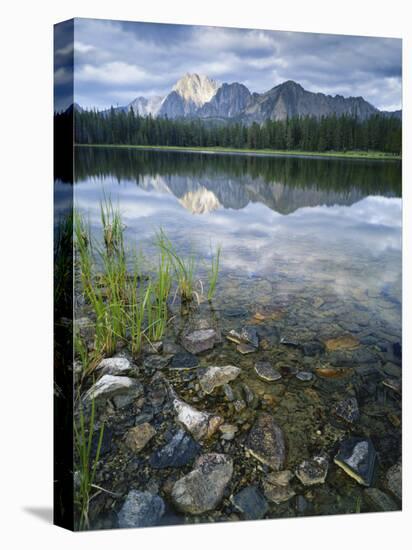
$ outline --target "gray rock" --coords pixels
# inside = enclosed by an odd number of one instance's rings
[[[208,367],[204,373],[199,377],[199,382],[202,389],[206,394],[211,394],[215,388],[224,385],[233,380],[237,378],[241,371],[241,369],[234,366],[229,365],[221,367],[214,366]]]
[[[231,501],[235,507],[240,511],[244,519],[249,520],[254,520],[263,519],[269,508],[268,503],[262,494],[256,486],[247,486],[236,494],[231,496]]]
[[[398,463],[389,468],[386,474],[386,478],[388,489],[400,500],[402,500],[402,463]]]
[[[192,471],[174,484],[171,495],[172,500],[177,509],[184,513],[195,514],[200,514],[215,509],[221,501],[226,487],[231,479],[233,472],[233,463],[231,458],[224,454],[212,453],[200,456],[197,460]]]
[[[161,356],[163,355],[152,354],[145,358],[143,362],[143,368],[151,373],[158,370],[161,370],[167,367],[172,357],[171,355]]]
[[[177,421],[185,427],[192,435],[198,441],[212,436],[223,422],[223,419],[219,416],[208,413],[203,411],[199,411],[181,400],[176,398],[173,402],[173,406],[177,415]]]
[[[96,370],[103,375],[109,374],[107,375],[119,376],[128,374],[132,368],[130,361],[124,357],[112,357],[102,360],[98,365]]]
[[[182,344],[185,349],[189,352],[193,354],[197,354],[208,350],[213,348],[215,344],[217,335],[215,330],[211,328],[196,330],[190,333],[186,334],[182,337]]]
[[[268,500],[277,504],[288,501],[289,500],[296,495],[295,491],[291,488],[290,483],[291,479],[294,477],[292,472],[288,470],[285,470],[280,472],[273,472],[267,475],[263,482],[264,494]]]
[[[246,448],[254,457],[274,470],[282,470],[286,455],[286,447],[283,432],[269,413],[261,413],[249,433],[246,443]]]
[[[369,501],[369,502],[376,511],[396,511],[400,509],[396,502],[388,495],[380,490],[376,488],[367,488],[364,492],[365,500]]]
[[[342,442],[338,453],[334,458],[334,462],[359,483],[368,487],[372,482],[375,468],[376,458],[376,452],[370,439],[365,439],[357,437],[352,437]]]
[[[165,510],[165,506],[161,497],[148,492],[143,492],[135,490],[131,490],[128,494],[121,509],[118,514],[118,522],[120,528],[129,528],[146,527],[158,525],[160,520],[163,515]]]
[[[193,461],[195,457],[200,451],[201,447],[190,435],[180,428],[165,446],[153,453],[150,458],[150,463],[152,467],[157,469],[168,468],[179,468]]]
[[[276,381],[281,379],[282,377],[281,373],[276,369],[268,362],[264,361],[258,361],[254,367],[255,371],[259,378],[267,382],[271,382]]]
[[[360,414],[357,399],[354,397],[349,397],[337,403],[333,410],[333,414],[347,423],[352,424],[358,421],[360,417]]]
[[[224,392],[227,400],[230,402],[235,400],[235,396],[233,391],[230,385],[229,384],[225,384],[223,387]]]
[[[295,472],[297,478],[306,486],[324,483],[328,472],[329,460],[324,456],[316,456],[312,459],[308,460],[303,460],[299,465]]]
[[[305,342],[300,344],[299,346],[303,352],[305,356],[314,356],[316,355],[324,352],[324,346],[321,342],[317,341],[313,341],[309,342]]]
[[[248,405],[252,405],[252,404],[255,400],[255,396],[253,392],[249,387],[247,384],[243,383],[241,385],[245,399],[245,400]]]
[[[305,371],[301,371],[295,374],[296,378],[301,381],[308,382],[306,381],[311,381],[313,377],[313,374],[310,372]]]
[[[122,407],[127,406],[143,394],[143,387],[141,383],[134,379],[124,376],[114,376],[107,374],[105,374],[87,391],[83,399],[85,405],[89,405],[94,398],[97,401],[113,399],[117,407]]]
[[[169,369],[184,370],[189,370],[197,368],[199,361],[193,354],[185,352],[180,352],[175,354],[169,364]]]

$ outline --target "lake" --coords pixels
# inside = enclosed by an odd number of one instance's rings
[[[239,438],[221,442],[210,448],[232,454],[236,464],[233,484],[239,488],[259,482],[261,474],[244,452],[244,438],[258,412],[271,411],[281,426],[287,442],[287,468],[294,471],[301,460],[326,451],[331,461],[327,481],[310,491],[294,487],[303,500],[288,500],[272,507],[268,517],[354,512],[361,498],[363,512],[371,508],[358,483],[332,462],[342,440],[352,435],[370,438],[380,458],[375,474],[375,487],[386,488],[385,472],[401,455],[401,408],[399,384],[401,377],[402,206],[400,162],[226,155],[80,147],[75,150],[75,206],[86,215],[96,236],[100,223],[100,202],[106,195],[119,207],[125,227],[126,244],[130,266],[137,255],[149,270],[156,252],[155,237],[161,227],[181,255],[194,254],[198,261],[198,282],[196,288],[199,303],[185,311],[172,302],[173,319],[166,338],[175,346],[188,323],[212,317],[223,335],[221,344],[199,356],[201,367],[233,364],[243,369],[234,386],[234,397],[221,392],[212,397],[199,393],[192,371],[172,372],[169,379],[181,397],[196,407],[220,412],[228,423],[238,424]],[[225,336],[229,330],[239,331],[246,326],[257,332],[260,343],[257,352],[243,355]],[[202,296],[211,259],[219,245],[221,249],[220,273],[212,306]],[[355,396],[361,413],[355,423],[332,412],[336,404]],[[268,383],[254,370],[258,361],[275,366],[282,376],[280,381]],[[120,489],[114,481],[112,491]]]

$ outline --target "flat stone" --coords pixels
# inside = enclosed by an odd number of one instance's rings
[[[219,416],[202,411],[198,411],[198,410],[179,399],[174,399],[173,406],[177,415],[177,421],[185,427],[192,435],[198,441],[212,436],[223,422],[223,419]]]
[[[316,341],[313,341],[309,342],[304,342],[299,345],[300,348],[304,354],[304,355],[309,356],[315,356],[324,352],[325,347],[322,342]]]
[[[273,472],[267,475],[263,482],[264,494],[268,500],[277,504],[288,501],[289,500],[296,495],[295,491],[291,488],[290,483],[291,480],[294,476],[292,472],[288,470],[285,470],[280,472]]]
[[[240,333],[233,329],[226,334],[226,337],[228,340],[233,342],[239,344],[242,342],[242,338],[240,334]]]
[[[308,486],[318,484],[322,484],[325,482],[328,471],[329,463],[328,459],[324,456],[316,456],[311,459],[302,461],[297,468],[295,472],[297,478],[301,481],[303,485]]]
[[[141,383],[134,379],[124,376],[116,376],[105,374],[94,384],[91,387],[86,393],[83,400],[86,405],[89,405],[93,399],[99,401],[110,399],[114,400],[117,407],[122,407],[130,404],[143,394],[143,387]]]
[[[353,350],[359,346],[359,341],[355,337],[349,334],[333,338],[328,339],[324,342],[326,348],[328,351],[345,350]]]
[[[388,489],[400,500],[402,500],[402,467],[401,463],[398,463],[389,468],[386,474],[386,478]]]
[[[125,441],[130,450],[137,453],[141,451],[146,445],[154,436],[156,434],[156,430],[152,426],[152,425],[146,422],[138,425],[132,428],[127,432]]]
[[[276,381],[281,379],[282,377],[281,373],[276,369],[268,362],[264,361],[258,361],[254,367],[255,371],[259,378],[267,382],[271,382]]]
[[[248,344],[241,343],[239,344],[238,344],[236,348],[238,352],[244,355],[256,352],[257,350],[255,347]]]
[[[347,424],[352,424],[358,421],[360,417],[360,413],[357,400],[355,397],[349,397],[337,403],[332,412],[336,416],[340,419],[344,420]]]
[[[246,448],[254,457],[274,470],[282,470],[286,455],[286,447],[283,432],[269,413],[261,413],[249,433],[246,442]]]
[[[161,497],[148,492],[143,492],[135,490],[131,490],[128,494],[118,515],[118,523],[120,528],[129,528],[146,527],[158,525],[160,520],[163,515],[165,510],[165,506]]]
[[[102,360],[97,366],[96,370],[103,375],[108,374],[108,375],[119,376],[128,374],[132,368],[130,361],[124,357],[112,357]]]
[[[310,381],[313,379],[313,375],[311,372],[305,371],[301,371],[297,373],[295,375],[298,380],[305,382]]]
[[[236,494],[232,495],[230,499],[236,509],[240,511],[244,519],[249,520],[255,520],[262,519],[268,511],[269,507],[266,500],[260,491],[256,486],[247,486]]]
[[[171,360],[169,364],[169,369],[184,370],[189,370],[197,368],[199,362],[198,358],[194,355],[190,353],[184,352],[180,352],[175,354]]]
[[[352,437],[342,441],[338,454],[334,457],[334,462],[344,470],[349,475],[355,479],[360,484],[368,486],[372,483],[375,468],[376,458],[376,452],[370,439],[365,439],[357,437]]]
[[[388,495],[382,491],[376,488],[367,488],[364,492],[364,497],[372,506],[376,511],[396,511],[400,509],[396,502]]]
[[[259,337],[257,331],[252,327],[243,327],[240,334],[242,343],[250,344],[250,345],[256,348],[258,348],[259,344]]]
[[[229,424],[222,424],[219,428],[219,429],[222,434],[221,439],[229,441],[234,439],[235,436],[238,431],[238,429],[235,425]]]
[[[153,453],[150,458],[150,465],[154,468],[158,469],[169,468],[179,468],[193,461],[197,454],[199,454],[201,447],[185,430],[179,429],[165,446]]]
[[[193,354],[197,354],[208,350],[213,348],[215,344],[217,334],[213,328],[208,328],[206,329],[196,330],[182,337],[182,344],[185,349],[189,352]]]
[[[230,481],[233,473],[233,462],[231,458],[224,454],[212,453],[201,455],[196,461],[193,470],[174,484],[171,495],[172,500],[176,508],[182,512],[192,514],[200,514],[215,509],[221,501],[226,487]]]
[[[204,373],[199,377],[199,382],[202,389],[206,394],[211,394],[215,388],[226,384],[231,381],[235,380],[240,373],[241,369],[235,366],[228,365],[228,366],[219,367],[215,366],[208,367]]]

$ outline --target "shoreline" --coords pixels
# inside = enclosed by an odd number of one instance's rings
[[[75,147],[111,148],[144,150],[149,151],[163,151],[191,153],[208,154],[249,156],[262,157],[285,157],[329,159],[369,160],[402,161],[401,155],[391,155],[386,153],[374,152],[369,152],[365,153],[353,151],[349,152],[324,152],[268,150],[268,149],[257,150],[245,149],[237,149],[218,147],[197,147],[175,146],[163,146],[111,144],[84,144],[76,143]]]

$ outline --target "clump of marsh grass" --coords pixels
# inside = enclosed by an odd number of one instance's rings
[[[98,462],[100,455],[104,431],[104,422],[101,426],[99,433],[95,457],[92,457],[93,435],[95,416],[95,402],[93,398],[91,405],[90,418],[86,429],[86,421],[83,409],[80,406],[78,424],[74,423],[74,435],[76,455],[77,460],[76,469],[78,478],[75,483],[75,503],[77,507],[79,515],[79,529],[87,529],[89,526],[89,509],[90,501],[92,497],[91,492],[93,488],[101,489],[94,485],[94,481]]]
[[[221,246],[219,245],[216,250],[216,254],[212,256],[211,264],[209,272],[209,287],[207,297],[210,302],[215,294],[218,277],[221,251]]]
[[[116,254],[119,255],[124,255],[124,229],[119,209],[118,208],[114,208],[110,198],[107,198],[104,194],[104,197],[100,204],[100,210],[104,244],[108,255]]]
[[[174,270],[179,292],[183,302],[191,302],[196,294],[195,289],[195,276],[197,264],[196,256],[192,253],[186,258],[180,256],[162,229],[161,229],[157,236],[157,244],[159,248],[167,253]]]
[[[142,284],[140,284],[141,278],[137,265],[136,264],[133,277],[127,286],[128,290],[128,305],[126,309],[126,315],[130,332],[130,341],[131,351],[133,356],[138,356],[141,351],[144,334],[144,327],[145,313],[147,308],[147,304],[150,297],[150,284],[145,290]]]

